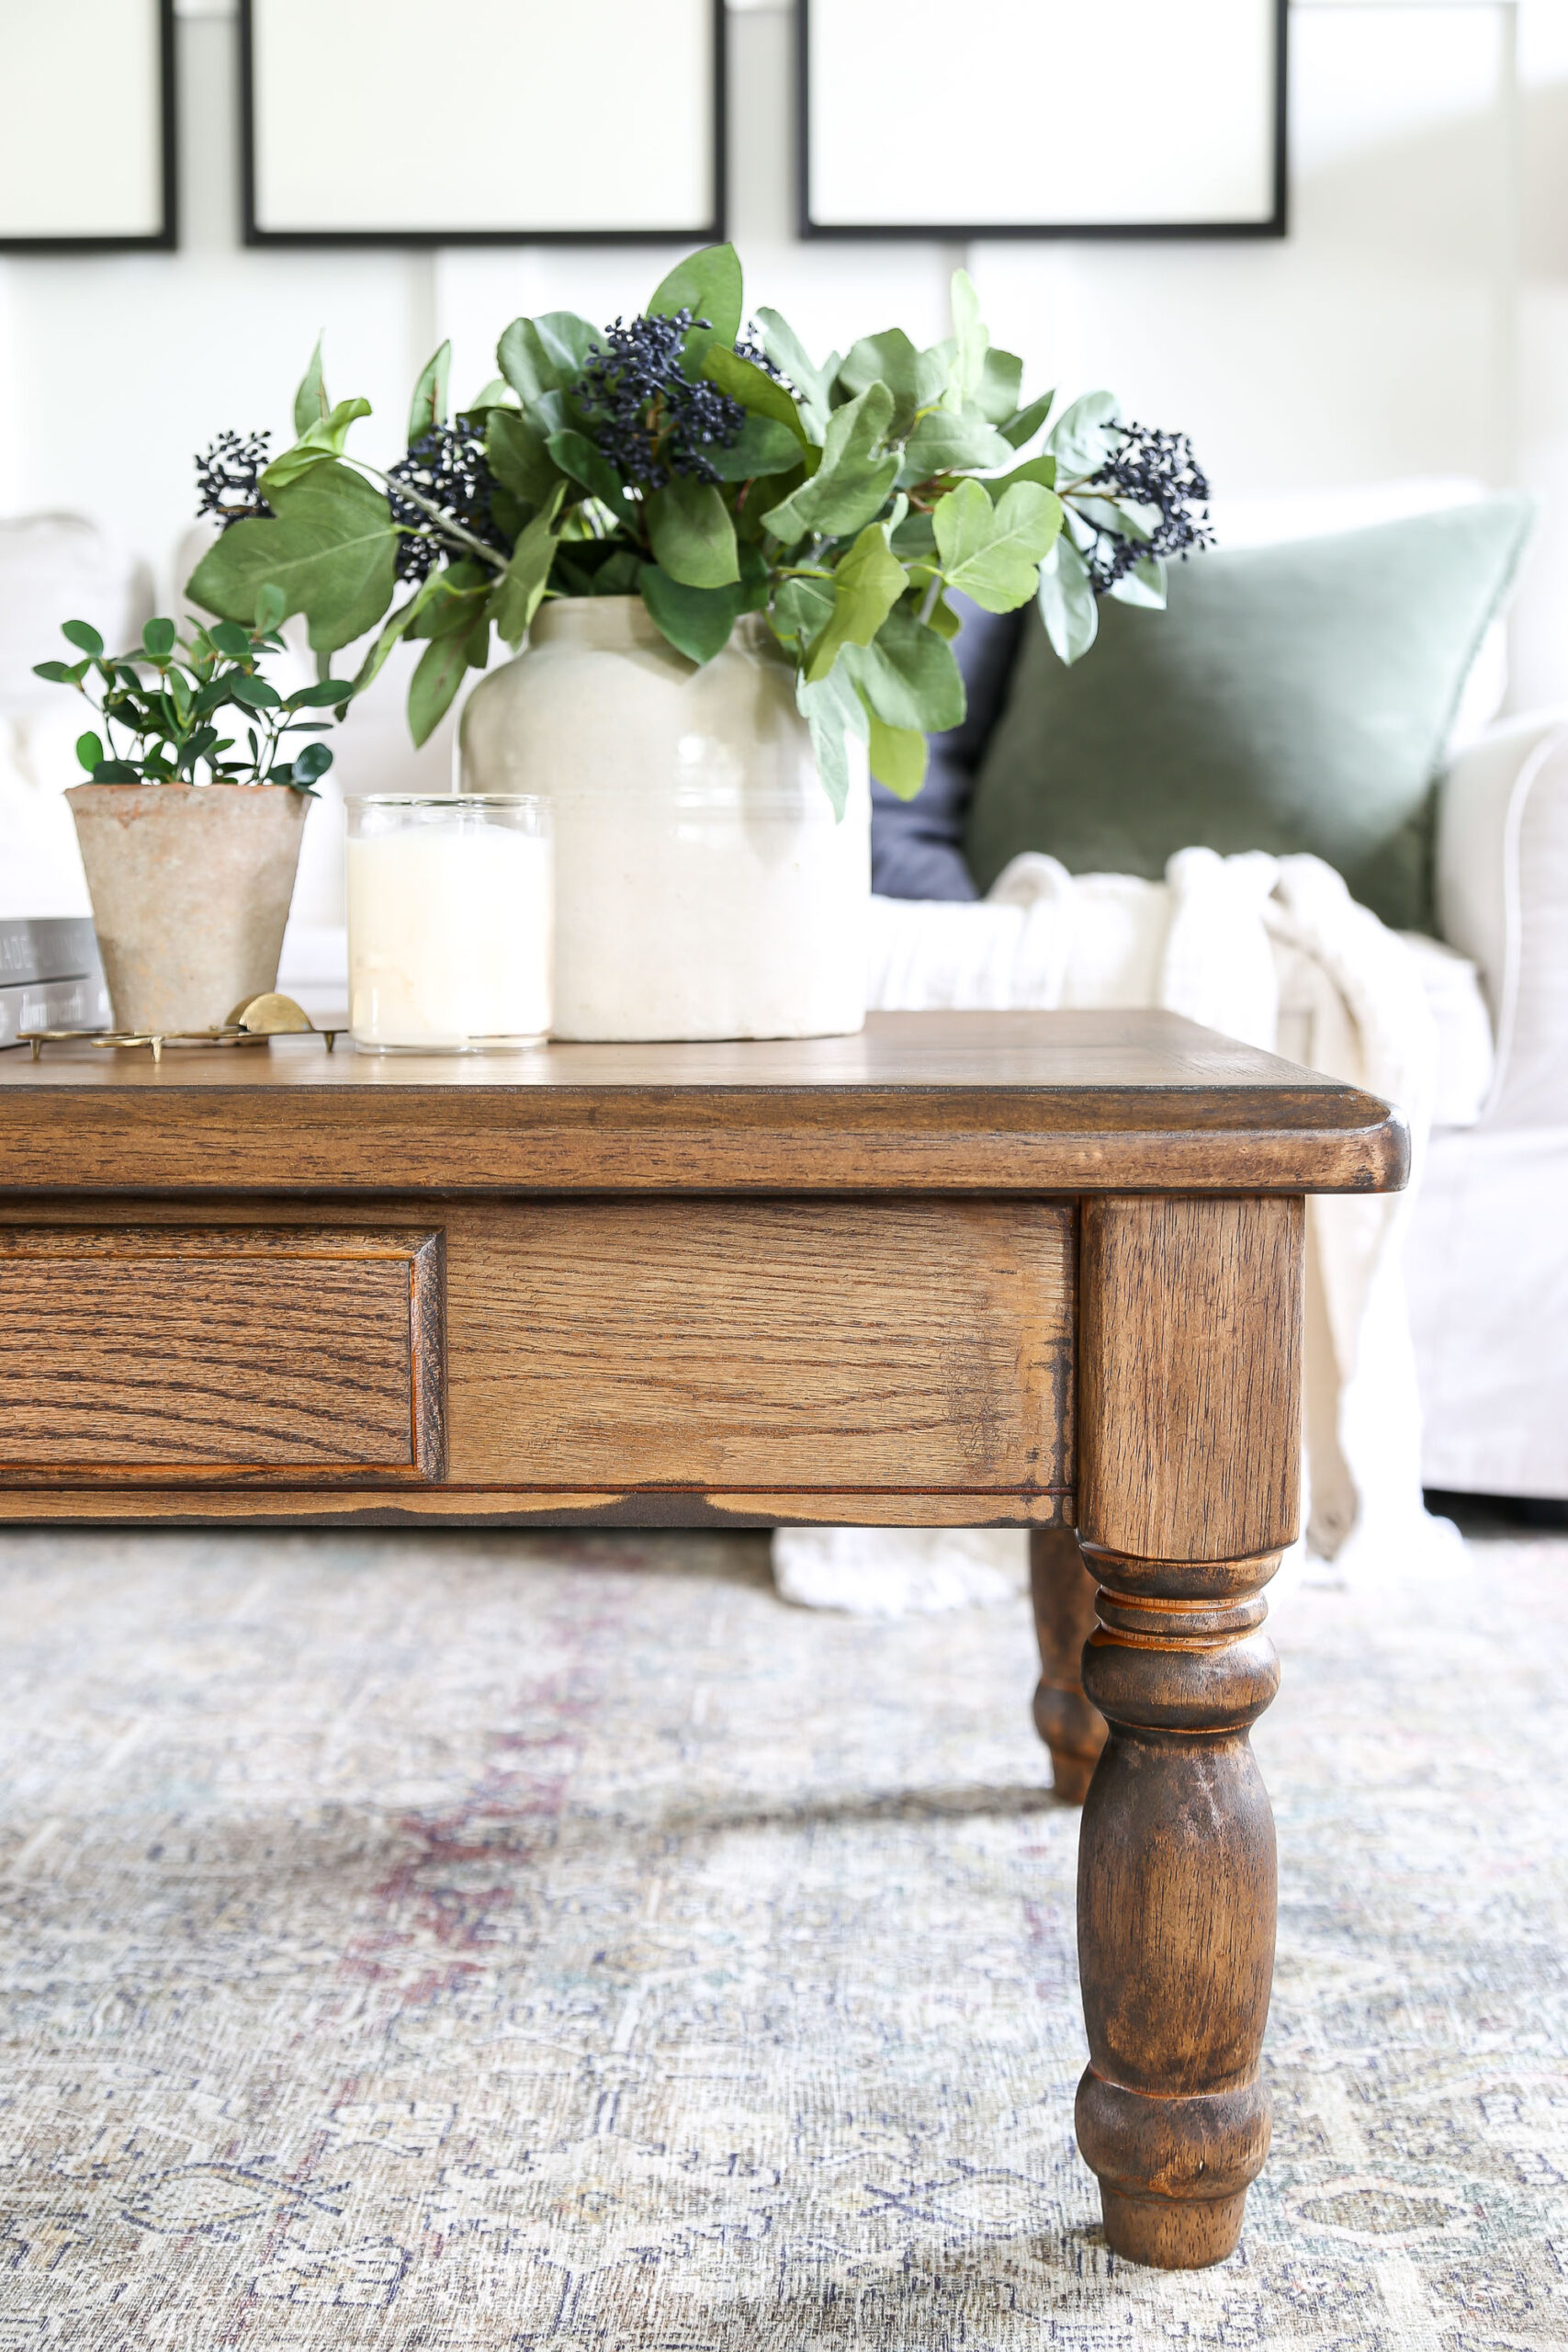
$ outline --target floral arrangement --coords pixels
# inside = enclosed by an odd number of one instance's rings
[[[992,345],[966,274],[953,280],[953,336],[924,351],[894,328],[817,364],[779,313],[763,308],[747,333],[739,259],[727,244],[695,253],[666,277],[639,317],[600,330],[569,311],[513,321],[498,344],[499,376],[453,415],[448,413],[449,345],[437,352],[415,386],[405,456],[383,473],[346,447],[367,401],[328,401],[319,346],[295,401],[295,444],[268,461],[268,435],[223,435],[199,465],[203,507],[223,529],[188,583],[194,600],[234,623],[254,623],[268,593],[305,617],[319,657],[378,632],[352,685],[363,692],[401,637],[429,640],[411,682],[409,715],[415,741],[425,741],[496,637],[516,649],[544,597],[638,594],[664,638],[697,664],[718,653],[742,614],[761,613],[790,659],[826,789],[840,811],[848,786],[847,732],[867,742],[873,775],[907,797],[924,781],[927,733],[958,725],[965,709],[950,590],[1001,613],[1037,598],[1054,647],[1069,662],[1094,640],[1099,595],[1163,605],[1165,560],[1207,543],[1206,483],[1185,437],[1120,424],[1111,394],[1091,391],[1055,412],[1054,394],[1023,400],[1021,360]]]
[[[62,633],[82,657],[71,664],[54,659],[35,665],[35,674],[79,692],[97,715],[104,731],[86,731],[76,741],[76,754],[89,780],[104,784],[277,784],[315,797],[313,787],[333,763],[333,752],[319,741],[306,741],[288,756],[285,737],[327,733],[331,723],[317,715],[327,706],[343,706],[354,690],[348,682],[328,679],[285,695],[259,672],[263,657],[285,650],[278,626],[284,616],[284,592],[276,586],[258,594],[254,626],[226,620],[206,627],[192,623],[187,638],[178,639],[174,620],[159,616],[145,623],[140,647],[118,655],[107,655],[101,634],[85,620],[64,622]],[[243,735],[222,733],[224,724],[243,729]]]

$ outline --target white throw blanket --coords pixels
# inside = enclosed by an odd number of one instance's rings
[[[1018,856],[977,905],[874,900],[868,1002],[880,1010],[1160,1006],[1393,1101],[1409,1119],[1415,1159],[1411,1188],[1399,1196],[1325,1196],[1309,1202],[1305,1426],[1309,1549],[1357,1570],[1452,1534],[1425,1513],[1420,1486],[1420,1416],[1402,1270],[1402,1242],[1429,1128],[1435,1077],[1435,1027],[1410,949],[1350,897],[1338,875],[1314,856],[1234,856],[1191,848],[1171,858],[1164,884],[1124,876],[1072,876],[1052,857]],[[1017,1589],[1024,1572],[1025,1539],[1017,1532],[780,1529],[773,1544],[779,1591],[800,1603],[888,1614],[998,1599]]]

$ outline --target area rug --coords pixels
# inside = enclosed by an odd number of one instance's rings
[[[0,2003],[0,2346],[6,2352],[362,2352],[548,2346],[551,2352],[1134,2352],[1285,2346],[1324,2352],[1536,2352],[1568,2345],[1568,1542],[1473,1543],[1444,1575],[1349,1590],[1296,1585],[1275,1610],[1286,1684],[1257,1740],[1280,1816],[1283,1904],[1269,2049],[1276,2141],[1238,2255],[1210,2273],[1159,2276],[1111,2256],[1070,2127],[1083,2052],[1072,1937],[1077,1815],[1055,1803],[1027,1716],[1034,1664],[1022,1605],[883,1623],[791,1611],[773,1595],[757,1538],[16,1535],[0,1542],[0,1736],[6,1793]]]

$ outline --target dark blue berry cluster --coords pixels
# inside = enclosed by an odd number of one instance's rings
[[[259,477],[268,462],[270,434],[264,432],[243,436],[232,431],[220,434],[208,451],[194,461],[199,495],[197,514],[216,516],[221,532],[243,519],[271,518],[275,512],[260,491]]]
[[[667,316],[637,316],[628,323],[618,318],[605,332],[604,344],[589,357],[578,395],[595,446],[625,481],[655,491],[678,474],[710,482],[720,479],[706,451],[732,447],[745,424],[745,410],[708,380],[690,381],[680,366],[686,335],[695,322],[689,309]]]
[[[499,552],[509,554],[512,543],[494,519],[491,503],[496,485],[486,458],[483,439],[465,422],[434,427],[411,445],[406,456],[388,470],[389,505],[393,522],[401,527],[394,560],[399,578],[421,582],[452,551],[428,510],[432,507]],[[399,483],[419,493],[423,505],[399,493]]]
[[[1129,573],[1144,555],[1183,560],[1192,551],[1213,544],[1208,512],[1210,486],[1186,435],[1130,424],[1118,426],[1119,443],[1086,489],[1089,494],[1110,495],[1158,512],[1152,539],[1142,541],[1102,530],[1086,559],[1095,594],[1103,594]]]

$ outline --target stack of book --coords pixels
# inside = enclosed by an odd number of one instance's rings
[[[108,1029],[113,1017],[91,920],[84,918],[0,918],[0,1047],[13,1043],[24,1032],[41,1029]]]

